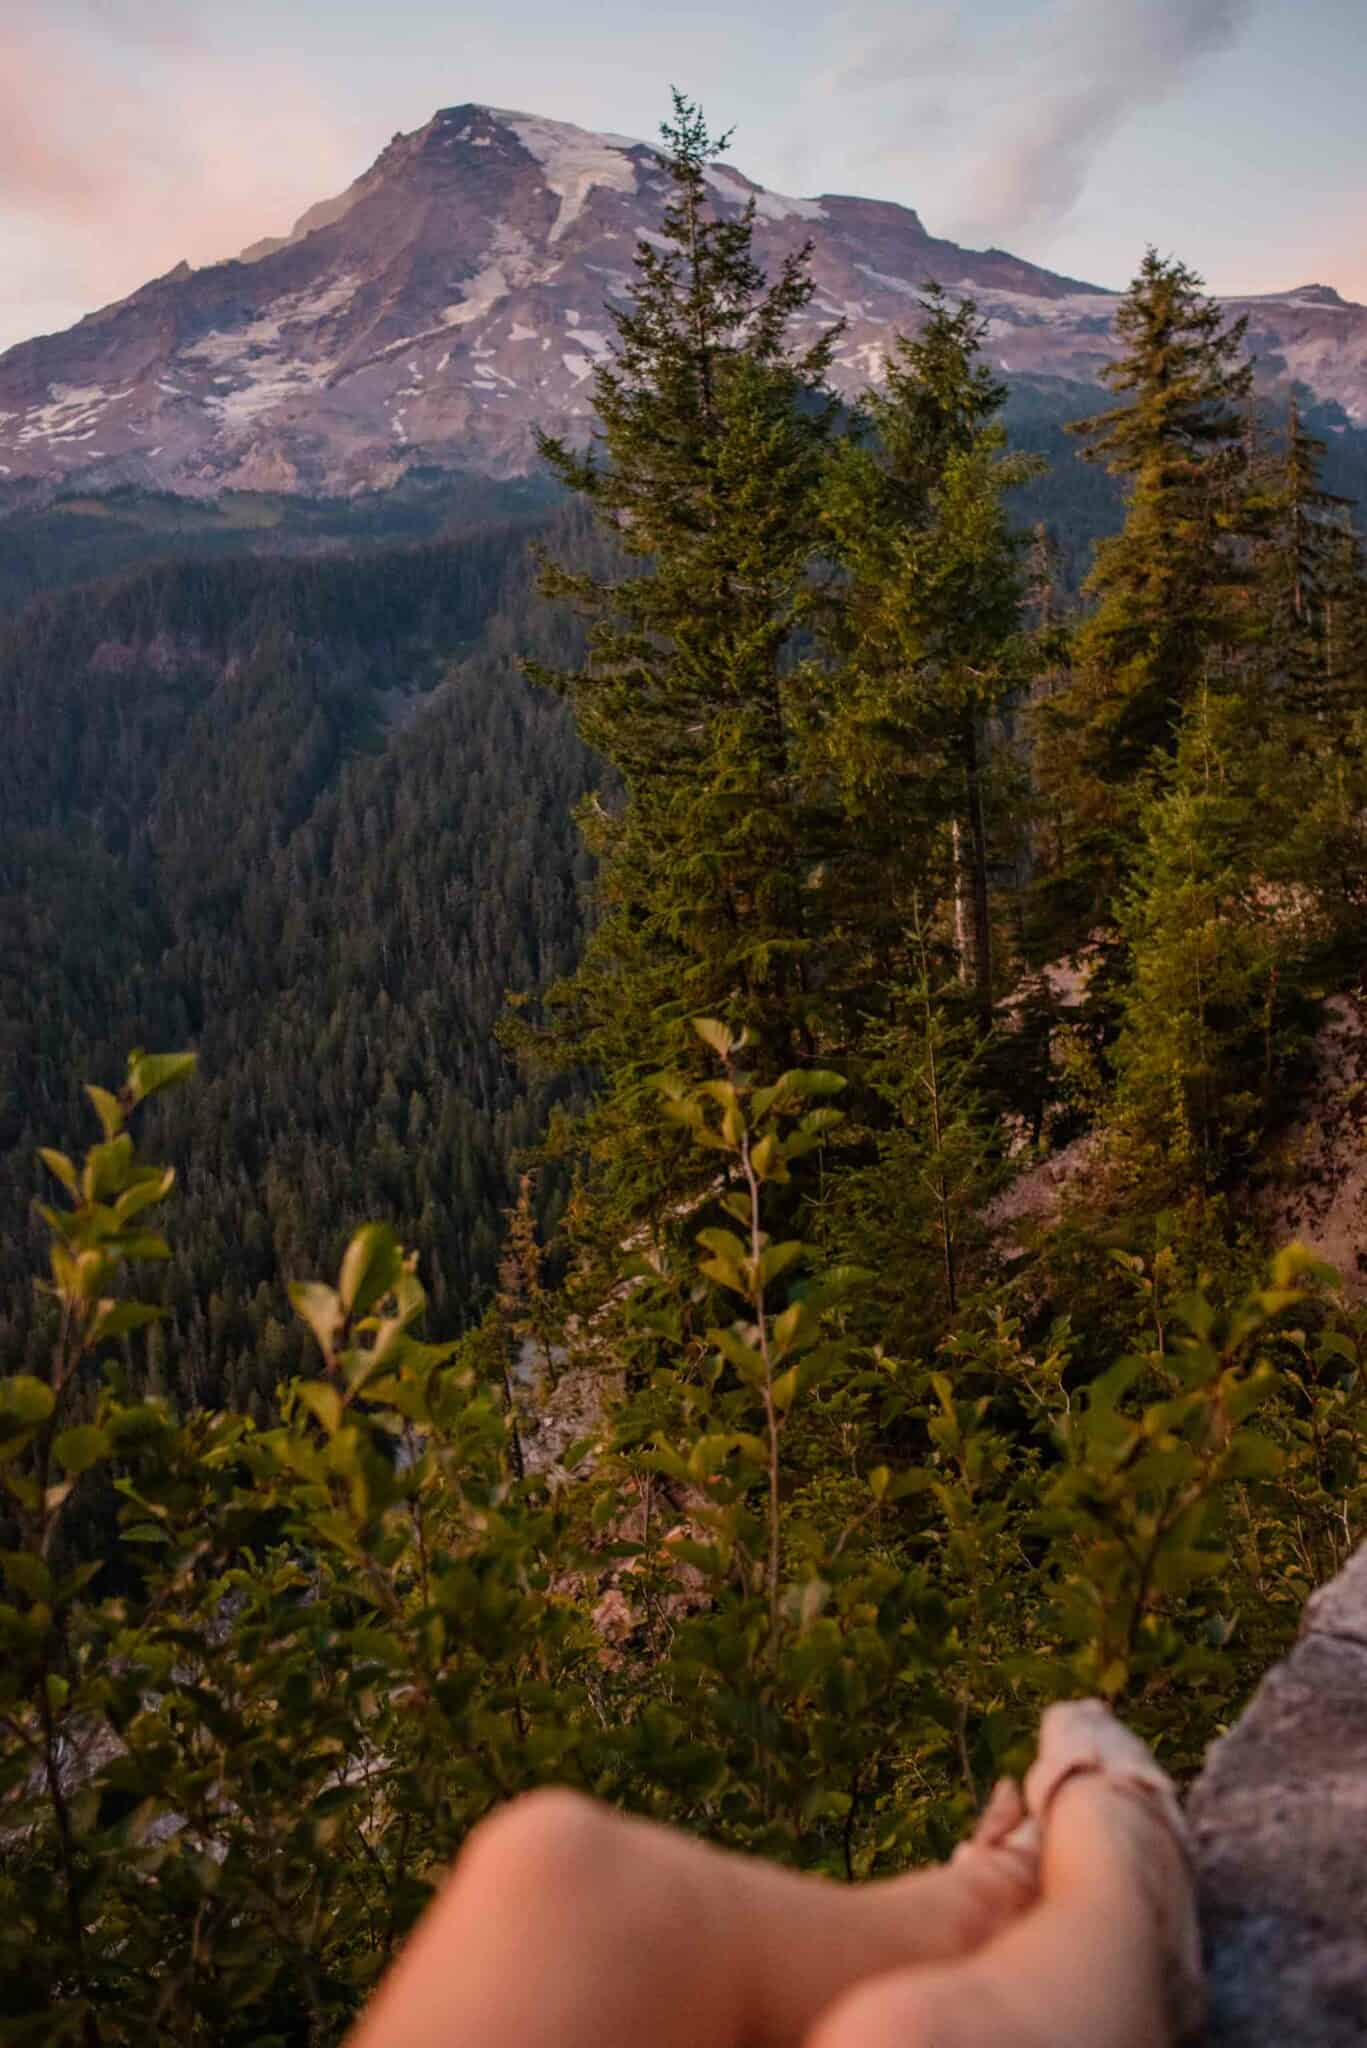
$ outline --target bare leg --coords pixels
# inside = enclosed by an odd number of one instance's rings
[[[352,2037],[350,2048],[717,2048],[796,2048],[820,2013],[851,1986],[872,1975],[967,1954],[987,1940],[1034,1897],[1034,1859],[983,1844],[958,1853],[951,1865],[857,1888],[791,1873],[610,1812],[570,1792],[533,1793],[480,1827]],[[989,1838],[1005,1832],[1001,1812]]]
[[[1189,1875],[1174,1816],[1161,1790],[1157,1797],[1103,1768],[1081,1775],[1059,1774],[1045,1813],[1038,1902],[971,1958],[956,1964],[896,1973],[861,1985],[837,2002],[808,2036],[807,2048],[1056,2048],[1169,2048],[1198,1995],[1199,1973]]]

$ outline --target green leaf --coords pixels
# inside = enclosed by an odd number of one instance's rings
[[[115,1212],[121,1224],[129,1222],[144,1209],[162,1200],[174,1184],[175,1170],[167,1167],[164,1172],[150,1174],[125,1190],[115,1201]]]
[[[126,1186],[128,1174],[133,1158],[133,1140],[125,1131],[111,1138],[107,1143],[91,1148],[87,1155],[82,1181],[83,1192],[88,1200],[101,1201],[106,1195],[117,1194]]]
[[[734,1233],[723,1229],[709,1228],[697,1232],[697,1241],[722,1259],[740,1263],[747,1258],[747,1245]]]
[[[779,1356],[785,1356],[805,1339],[813,1342],[820,1332],[811,1311],[805,1303],[799,1300],[791,1303],[775,1320],[773,1327],[774,1348]]]
[[[1358,1354],[1357,1347],[1343,1332],[1328,1330],[1318,1336],[1315,1346],[1316,1363],[1323,1364],[1330,1358],[1340,1359],[1352,1365],[1356,1365]]]
[[[329,1434],[334,1434],[341,1424],[344,1412],[341,1394],[332,1384],[321,1381],[305,1381],[297,1384],[294,1390],[298,1399],[308,1408]]]
[[[1273,1257],[1271,1273],[1271,1290],[1278,1293],[1294,1293],[1306,1282],[1316,1282],[1333,1289],[1340,1284],[1341,1276],[1335,1267],[1319,1259],[1302,1243],[1296,1241],[1281,1248]]]
[[[779,1412],[786,1412],[798,1392],[798,1368],[793,1367],[778,1375],[772,1383],[772,1397],[774,1405]]]
[[[135,1103],[140,1103],[155,1093],[182,1082],[192,1074],[197,1064],[196,1054],[187,1052],[183,1053],[156,1055],[136,1051],[130,1056],[128,1072],[129,1093]]]
[[[707,1576],[717,1575],[721,1569],[721,1558],[717,1547],[683,1536],[668,1538],[664,1546],[665,1550],[679,1562],[694,1566]]]
[[[331,1287],[319,1282],[294,1282],[289,1285],[288,1294],[296,1313],[308,1324],[325,1356],[331,1358],[343,1318],[337,1294]]]
[[[0,1551],[0,1569],[8,1585],[32,1601],[47,1604],[51,1601],[53,1589],[51,1571],[43,1560],[29,1551]]]
[[[47,1148],[39,1148],[37,1156],[72,1195],[79,1198],[80,1191],[78,1175],[73,1162],[63,1153]]]
[[[1101,1673],[1097,1682],[1097,1690],[1104,1698],[1113,1699],[1123,1690],[1128,1681],[1129,1673],[1128,1663],[1121,1657],[1112,1660]]]
[[[1281,1470],[1285,1462],[1284,1454],[1276,1445],[1252,1429],[1240,1430],[1231,1447],[1227,1470],[1231,1476],[1241,1480],[1272,1477]]]
[[[53,1444],[53,1451],[57,1460],[71,1477],[75,1477],[87,1471],[109,1455],[112,1446],[106,1431],[94,1424],[85,1423],[73,1426],[58,1433]]]
[[[740,1267],[732,1260],[717,1258],[700,1262],[699,1271],[705,1276],[730,1291],[747,1300],[751,1298],[750,1285]]]
[[[760,1258],[759,1277],[766,1286],[803,1259],[807,1246],[797,1239],[766,1247]]]
[[[372,1306],[394,1290],[404,1271],[402,1250],[390,1225],[372,1223],[364,1226],[353,1235],[343,1259],[338,1290],[343,1307],[352,1317],[365,1315]]]
[[[763,1358],[759,1351],[744,1341],[735,1330],[714,1329],[708,1332],[709,1340],[740,1373],[747,1383],[756,1384],[762,1380],[764,1372]]]
[[[687,1481],[691,1476],[691,1469],[681,1454],[669,1445],[660,1443],[642,1456],[641,1463],[645,1470],[659,1472],[666,1476]],[[618,1505],[615,1499],[605,1494],[602,1502],[608,1516],[618,1513]]]
[[[107,1140],[113,1140],[121,1131],[125,1120],[123,1108],[116,1097],[98,1086],[87,1085],[86,1092],[97,1112]]]
[[[885,1497],[891,1502],[929,1491],[933,1483],[930,1474],[924,1470],[912,1469],[897,1475],[892,1481]]]
[[[787,1179],[786,1167],[781,1143],[777,1135],[771,1132],[760,1140],[753,1148],[751,1154],[751,1166],[756,1177],[761,1180],[772,1177]]]
[[[843,1091],[847,1085],[845,1078],[832,1070],[814,1069],[795,1069],[784,1073],[776,1086],[776,1096],[796,1096],[804,1099],[832,1095]]]
[[[6,1414],[27,1425],[39,1425],[49,1418],[55,1405],[55,1397],[51,1388],[44,1382],[31,1375],[16,1375],[0,1381],[0,1406]]]
[[[131,1260],[163,1262],[169,1260],[171,1254],[165,1238],[151,1231],[131,1235],[123,1241],[121,1248],[124,1256]]]
[[[109,1338],[123,1335],[161,1320],[165,1312],[159,1307],[146,1303],[108,1301],[103,1303],[91,1327],[90,1342],[95,1343]]]
[[[693,1030],[699,1038],[723,1059],[728,1058],[733,1051],[738,1049],[743,1040],[735,1040],[727,1026],[719,1020],[706,1017],[696,1017],[690,1020]]]

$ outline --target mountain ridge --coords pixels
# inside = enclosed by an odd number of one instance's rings
[[[195,497],[244,490],[339,496],[386,489],[417,468],[460,469],[496,477],[524,476],[534,464],[537,426],[580,437],[589,431],[591,374],[611,348],[608,309],[628,292],[635,246],[656,232],[664,186],[651,144],[469,102],[440,110],[419,129],[397,135],[348,189],[307,209],[286,235],[259,239],[236,258],[195,270],[183,263],[62,333],[21,342],[0,356],[0,485],[101,490],[129,484]],[[1111,330],[1119,295],[994,249],[973,252],[929,233],[917,211],[894,202],[833,193],[798,199],[762,188],[738,168],[719,163],[709,175],[719,207],[731,213],[754,201],[757,257],[771,267],[800,240],[811,240],[815,291],[811,323],[845,322],[832,376],[848,396],[878,378],[892,331],[915,323],[918,294],[932,276],[953,296],[973,295],[985,316],[989,352],[1008,375],[1093,385],[1114,347]],[[1247,318],[1264,383],[1292,382],[1367,422],[1367,311],[1319,283],[1222,303]]]

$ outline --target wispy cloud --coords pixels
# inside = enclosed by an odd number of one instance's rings
[[[838,20],[844,60],[830,75],[829,91],[841,101],[860,100],[880,139],[883,160],[925,174],[928,150],[934,149],[941,206],[957,232],[975,239],[1040,234],[1063,224],[1080,200],[1100,151],[1131,119],[1171,97],[1202,62],[1234,44],[1252,17],[1255,0],[1047,0],[1016,22],[987,31],[972,4],[942,5],[911,12],[898,0],[848,9]]]
[[[304,207],[344,184],[361,167],[356,139],[322,106],[304,74],[275,62],[268,77],[257,74],[248,56],[225,57],[143,0],[62,1],[21,28],[0,26],[0,222],[7,259],[0,285],[0,345],[126,293],[185,257],[195,264],[221,259],[263,233],[281,232]]]

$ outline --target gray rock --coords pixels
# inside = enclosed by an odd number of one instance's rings
[[[1195,1842],[1210,1999],[1206,2048],[1363,2048],[1367,2041],[1367,1551],[1366,1547],[1307,1606],[1302,1635],[1292,1655],[1268,1674],[1236,1727],[1213,1746],[1187,1808]]]

